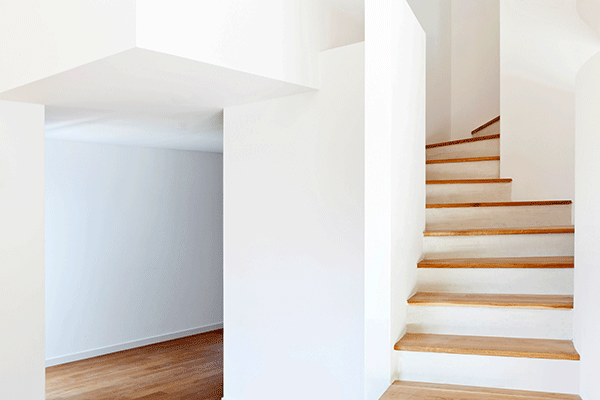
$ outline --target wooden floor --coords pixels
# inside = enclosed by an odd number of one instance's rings
[[[99,399],[132,400],[221,400],[223,393],[223,330],[218,330],[202,334],[89,359],[47,368],[46,373],[46,400],[95,400]]]

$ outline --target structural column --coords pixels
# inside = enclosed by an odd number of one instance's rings
[[[0,327],[0,359],[2,363],[0,374],[0,399],[13,399],[43,400],[45,396],[44,389],[44,349],[45,343],[44,320],[44,112],[44,106],[0,101]]]

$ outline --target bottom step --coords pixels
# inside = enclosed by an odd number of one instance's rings
[[[462,386],[415,382],[397,381],[393,383],[380,400],[398,400],[402,399],[421,400],[428,400],[432,399],[441,400],[547,400],[582,400],[579,396],[575,395],[547,393],[486,388],[467,386]]]

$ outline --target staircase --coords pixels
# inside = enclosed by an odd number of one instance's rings
[[[418,265],[417,292],[408,299],[407,332],[394,346],[401,354],[401,381],[395,381],[381,399],[456,399],[578,399],[579,355],[572,344],[574,241],[574,228],[571,224],[571,201],[511,201],[511,179],[500,179],[499,134],[499,118],[473,132],[473,138],[427,145],[426,228],[424,235],[424,259]]]

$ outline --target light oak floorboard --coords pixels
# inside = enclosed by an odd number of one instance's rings
[[[418,292],[408,300],[408,304],[416,306],[444,306],[467,307],[487,307],[510,308],[533,309],[573,309],[573,296],[567,295],[534,295],[512,294],[489,294],[467,293],[444,293]]]
[[[468,386],[448,385],[429,383],[397,381],[393,383],[380,400],[485,400],[582,400],[578,395],[547,393],[500,389],[485,388]]]
[[[499,116],[485,123],[472,131],[471,134],[474,135],[488,127],[498,122],[500,122],[500,116]]]
[[[574,233],[574,226],[570,225],[564,226],[536,227],[506,228],[501,228],[495,229],[491,228],[481,229],[468,229],[444,230],[428,231],[424,232],[424,236],[430,237],[449,236],[475,236],[498,235],[510,235],[533,234],[555,234]]]
[[[133,400],[196,400],[200,399],[213,400],[221,400],[223,393],[223,330],[219,330],[133,349],[84,360],[46,368],[46,400],[98,400],[102,399]]]
[[[407,333],[395,345],[395,350],[404,351],[427,352],[458,354],[531,358],[565,360],[579,360],[579,356],[570,340],[532,339],[497,337],[426,334]]]
[[[496,258],[472,258],[450,259],[425,259],[418,263],[418,268],[574,268],[574,257],[518,257]]]
[[[428,149],[447,146],[460,144],[465,143],[469,143],[478,141],[487,140],[497,139],[501,136],[498,134],[494,134],[496,135],[492,135],[476,137],[443,142],[426,145],[426,149]]]
[[[426,184],[432,185],[455,184],[471,184],[494,183],[511,183],[513,178],[494,178],[492,179],[463,179],[441,180],[426,180]]]
[[[447,159],[427,160],[426,163],[427,165],[432,164],[436,164],[459,163],[471,162],[492,161],[499,161],[501,157],[497,156],[486,156],[484,157],[477,157],[461,158]]]
[[[565,205],[571,205],[573,201],[567,200],[553,200],[551,201],[522,201],[500,202],[489,202],[467,203],[459,203],[437,204],[427,204],[425,208],[474,208],[497,207],[510,207],[533,206]]]

